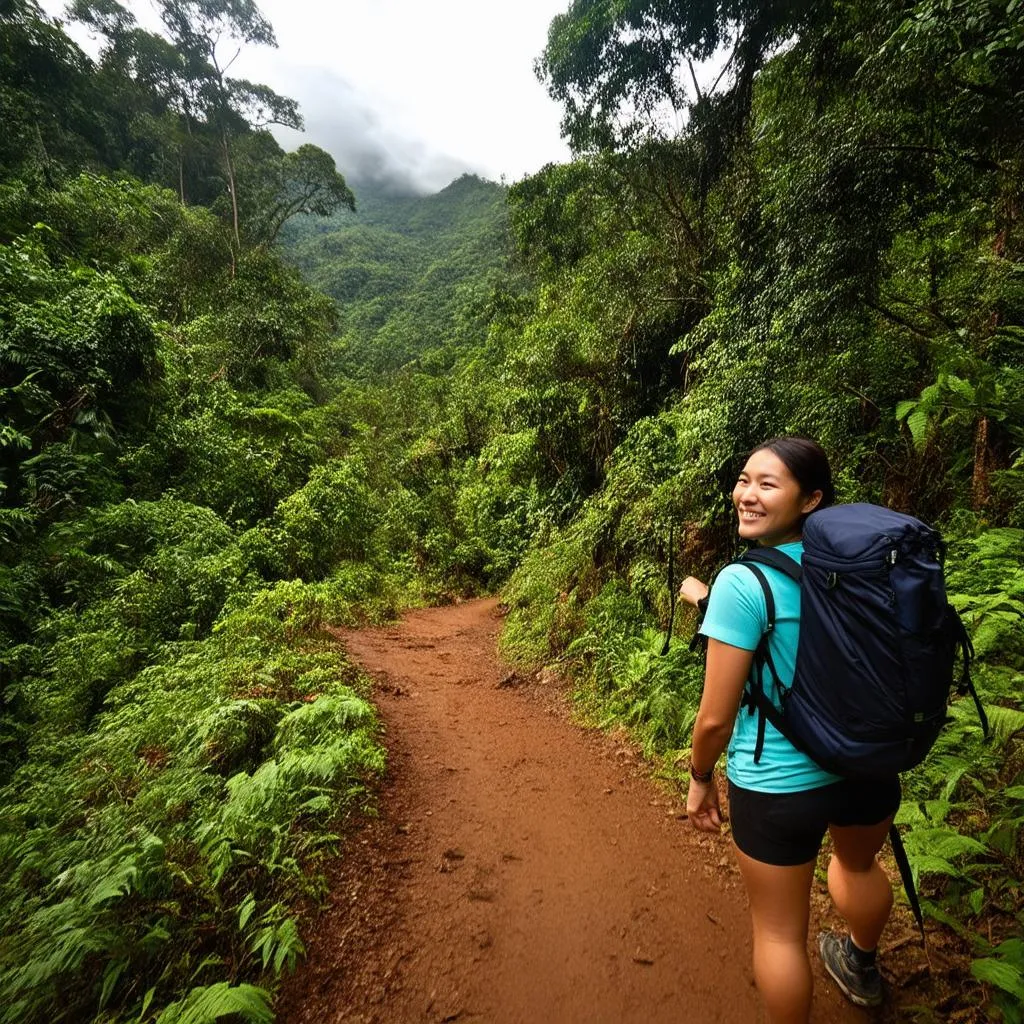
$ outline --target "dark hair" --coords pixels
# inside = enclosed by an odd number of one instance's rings
[[[835,503],[835,492],[830,465],[826,453],[816,441],[800,436],[780,436],[764,442],[752,450],[751,455],[760,450],[769,450],[779,458],[796,480],[805,496],[818,490],[822,491],[822,497],[816,509],[824,508]]]

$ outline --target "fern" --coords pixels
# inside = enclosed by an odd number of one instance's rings
[[[278,725],[274,743],[277,749],[293,746],[315,745],[327,743],[338,734],[371,725],[374,721],[374,711],[368,703],[351,692],[340,692],[327,696],[323,696],[292,710],[282,718]]]
[[[220,982],[209,986],[194,988],[184,999],[168,1004],[157,1018],[157,1024],[211,1024],[225,1017],[236,1015],[249,1024],[273,1024],[270,994],[264,989],[246,984],[233,986],[226,982]]]
[[[290,971],[294,970],[297,959],[305,954],[305,947],[301,941],[296,923],[287,913],[281,904],[275,904],[266,911],[259,920],[250,942],[250,950],[259,957],[263,970],[271,969],[278,975],[285,969]]]
[[[982,854],[986,852],[984,845],[977,840],[948,828],[919,829],[912,833],[912,838],[907,846],[908,854],[920,852],[944,859],[953,860],[972,854]]]
[[[987,705],[985,709],[994,741],[1000,745],[1004,745],[1024,731],[1024,710],[998,706]]]
[[[274,735],[281,712],[275,701],[265,699],[245,699],[224,702],[217,705],[205,716],[196,732],[195,739],[202,749],[204,756],[222,772],[231,773],[242,767],[254,766],[260,763]]]
[[[316,888],[317,878],[304,875],[311,855],[335,839],[327,825],[383,766],[374,710],[339,680],[352,672],[336,652],[303,652],[248,635],[251,608],[244,619],[231,617],[205,641],[168,645],[164,661],[111,688],[93,730],[86,737],[60,737],[43,728],[34,735],[38,748],[51,750],[45,771],[38,756],[32,772],[13,780],[4,829],[0,829],[0,863],[8,873],[1,881],[9,922],[0,977],[3,1024],[41,1019],[62,990],[70,990],[71,1013],[100,1005],[114,1012],[146,990],[153,1013],[186,984],[199,985],[190,1002],[179,1000],[172,1013],[221,1016],[241,1002],[253,1010],[245,989],[217,988],[228,958],[210,953],[190,965],[195,923],[207,919],[226,954],[237,943],[251,944],[255,899]],[[304,949],[295,921],[273,899],[248,973],[259,978],[292,968]],[[270,693],[299,691],[312,699],[288,702],[275,697],[234,697],[232,690],[258,686]],[[223,768],[233,758],[250,760],[252,767],[225,780],[209,768]],[[66,825],[87,810],[95,828],[75,832]],[[243,872],[251,902],[236,910],[243,894],[234,895]],[[191,918],[166,913],[166,906],[186,901]],[[99,632],[89,642],[106,653],[115,643]],[[322,597],[306,594],[297,607],[317,608]],[[89,648],[78,639],[78,666]],[[73,657],[57,649],[70,674]],[[50,839],[68,830],[74,841]]]

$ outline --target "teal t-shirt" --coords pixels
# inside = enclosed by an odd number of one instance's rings
[[[758,715],[741,706],[727,751],[727,777],[742,788],[763,792],[784,793],[808,790],[839,781],[839,777],[825,771],[798,750],[770,724],[766,723],[764,747],[759,763],[754,762]],[[738,648],[754,651],[767,627],[767,613],[763,591],[753,572],[741,565],[730,564],[717,576],[711,590],[707,611],[700,632],[709,637]],[[776,624],[769,641],[770,651],[781,681],[788,688],[794,677],[800,622],[800,587],[782,572],[767,566],[760,566],[768,580],[776,604]],[[798,561],[802,559],[803,543],[797,541],[779,545],[778,550]],[[765,673],[765,686],[777,706],[779,700],[769,672]]]

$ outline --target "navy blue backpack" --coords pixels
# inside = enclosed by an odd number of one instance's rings
[[[755,574],[765,594],[768,626],[756,651],[743,701],[749,712],[759,714],[755,761],[761,757],[766,720],[824,769],[852,779],[887,779],[922,762],[945,722],[957,655],[963,657],[959,692],[971,692],[986,736],[989,724],[968,672],[974,648],[958,614],[947,601],[943,575],[945,545],[938,533],[913,517],[868,503],[828,506],[810,516],[804,525],[802,565],[774,548],[751,548],[738,560]],[[801,620],[794,679],[788,688],[780,681],[768,647],[775,620],[775,602],[761,564],[783,572],[801,586]],[[889,837],[910,902],[923,936],[923,919],[902,842],[894,824]],[[781,713],[769,696],[768,685],[779,695]]]
[[[945,545],[937,532],[911,516],[867,503],[831,506],[811,515],[804,524],[802,565],[773,548],[752,548],[739,560],[756,574],[765,594],[768,628],[755,654],[753,671],[745,700],[750,711],[760,714],[755,760],[759,759],[766,719],[823,768],[848,778],[887,779],[920,763],[931,749],[946,719],[957,654],[962,655],[961,693],[970,690],[987,733],[987,720],[970,678],[971,641],[957,613],[947,601],[943,576]],[[801,621],[795,675],[790,688],[780,683],[767,643],[774,625],[774,599],[758,563],[771,565],[801,585]],[[784,710],[780,713],[766,691],[767,684],[775,688]]]

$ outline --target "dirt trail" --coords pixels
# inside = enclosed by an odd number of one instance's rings
[[[389,754],[389,778],[381,793],[380,818],[355,834],[332,875],[332,902],[309,945],[309,960],[285,986],[278,1019],[291,1024],[407,1024],[450,1021],[547,1024],[763,1022],[753,984],[744,893],[725,839],[696,834],[681,817],[681,804],[649,779],[627,742],[571,723],[556,683],[512,680],[494,655],[499,622],[495,601],[475,601],[452,607],[413,612],[396,625],[344,634],[351,656],[375,678]],[[845,1003],[817,966],[815,1022],[864,1022],[873,1018]]]

